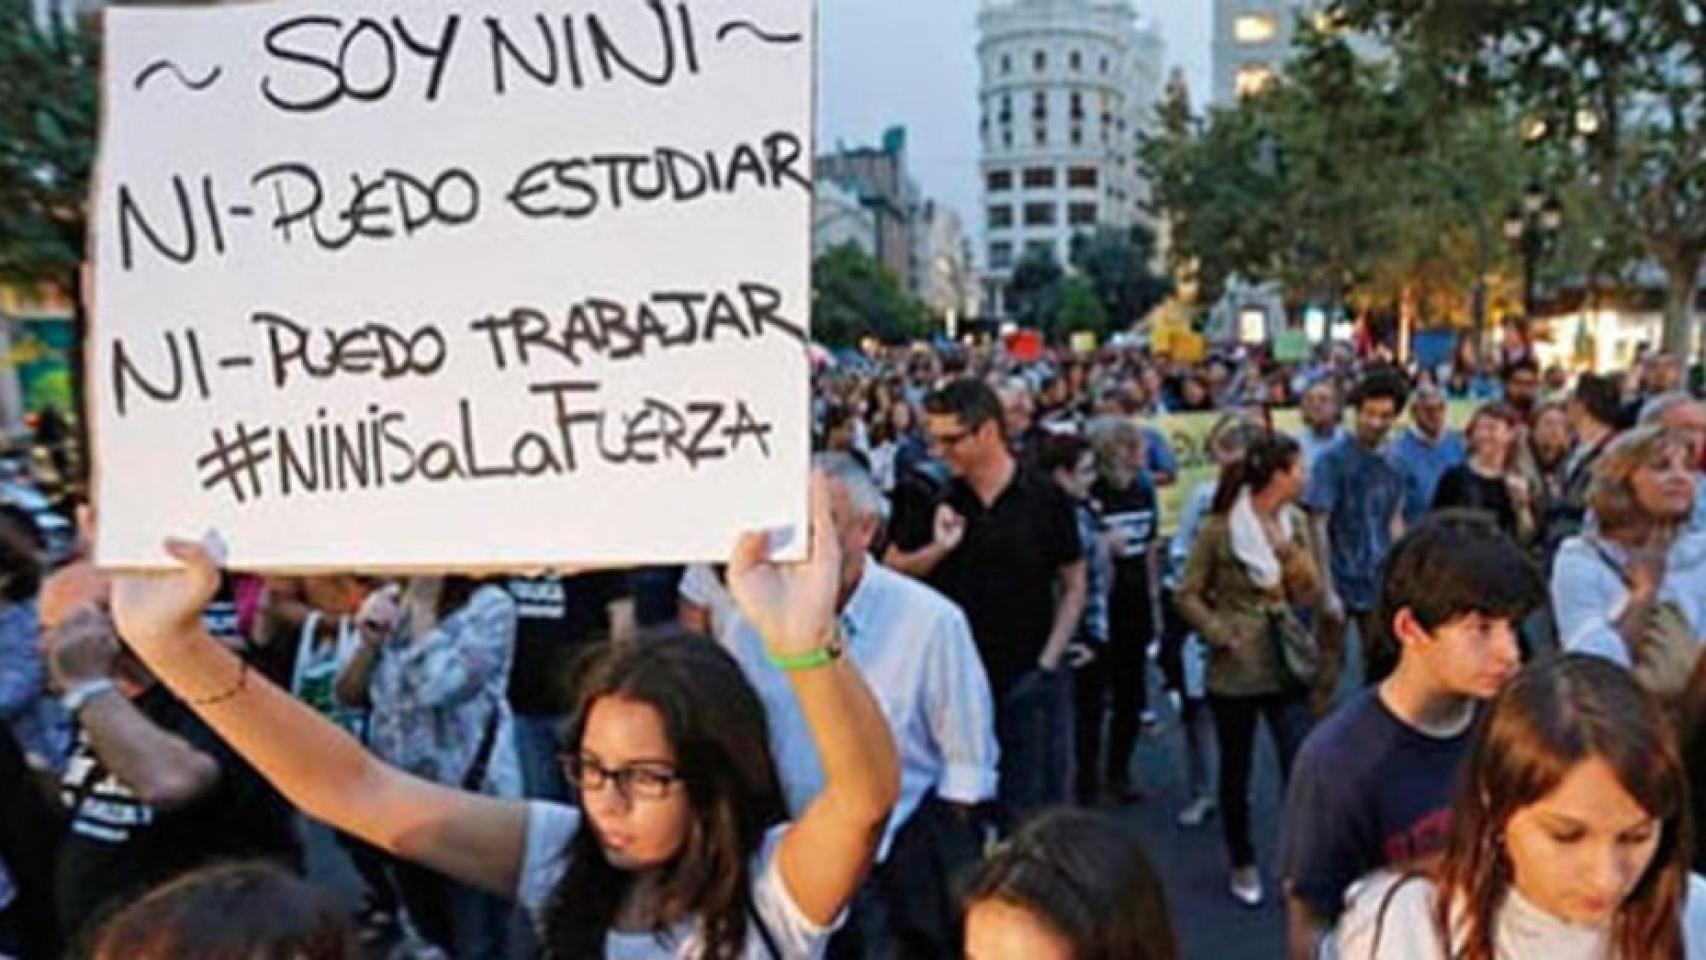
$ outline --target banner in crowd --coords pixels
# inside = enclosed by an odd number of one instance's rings
[[[1216,479],[1218,472],[1207,444],[1216,424],[1224,420],[1236,421],[1240,414],[1228,411],[1167,414],[1145,421],[1164,435],[1180,468],[1176,482],[1157,490],[1162,513],[1162,533],[1169,537],[1176,530],[1184,503],[1199,484]],[[1285,408],[1272,411],[1272,426],[1278,431],[1296,435],[1303,427],[1299,409]],[[1453,400],[1448,402],[1448,423],[1456,429],[1465,425],[1478,403],[1472,400]],[[1409,422],[1407,412],[1394,430],[1406,429]],[[1347,428],[1353,414],[1346,413]]]
[[[103,126],[95,203],[95,321],[90,347],[101,563],[121,567],[161,566],[161,537],[217,532],[234,567],[257,569],[509,568],[722,559],[740,529],[776,529],[786,557],[803,553],[806,505],[814,22],[806,0],[588,0],[555,8],[503,0],[380,0],[351,7],[288,0],[207,8],[108,9],[105,30]]]

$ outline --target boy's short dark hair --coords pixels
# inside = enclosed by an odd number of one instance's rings
[[[1617,427],[1623,419],[1622,387],[1615,376],[1584,373],[1578,378],[1573,397],[1594,420],[1604,425]]]
[[[1407,608],[1423,628],[1431,632],[1458,618],[1472,614],[1515,621],[1524,617],[1544,600],[1544,587],[1539,572],[1515,542],[1485,513],[1453,509],[1430,514],[1398,540],[1388,555],[1377,605],[1378,624],[1390,649],[1397,649],[1390,627],[1399,611]]]
[[[1369,372],[1358,382],[1348,397],[1350,408],[1359,410],[1365,402],[1375,399],[1389,399],[1393,401],[1396,414],[1402,413],[1408,399],[1408,386],[1403,376],[1397,371],[1390,368],[1382,367]]]
[[[987,422],[994,421],[999,427],[1002,423],[1002,408],[998,397],[985,383],[975,378],[966,377],[950,381],[926,397],[924,406],[927,415],[957,417],[966,430],[975,431]]]

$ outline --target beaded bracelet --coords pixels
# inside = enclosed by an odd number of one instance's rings
[[[218,694],[204,698],[184,701],[188,706],[199,707],[215,705],[232,699],[245,689],[249,663],[247,659],[239,657],[240,668],[238,676],[232,687]]]

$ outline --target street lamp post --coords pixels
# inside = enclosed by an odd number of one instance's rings
[[[1531,181],[1525,190],[1520,202],[1511,207],[1504,222],[1505,238],[1515,246],[1522,257],[1524,269],[1524,312],[1531,320],[1536,312],[1538,263],[1562,229],[1563,223],[1562,205],[1556,195],[1547,191],[1537,181]]]

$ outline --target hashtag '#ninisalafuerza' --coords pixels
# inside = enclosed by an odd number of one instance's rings
[[[240,422],[235,429],[235,435],[228,440],[224,431],[218,428],[211,430],[212,449],[197,461],[203,489],[210,490],[223,485],[227,487],[238,503],[246,503],[250,496],[259,499],[263,492],[263,477],[260,467],[272,458],[271,437],[273,430],[269,427],[253,430]]]

